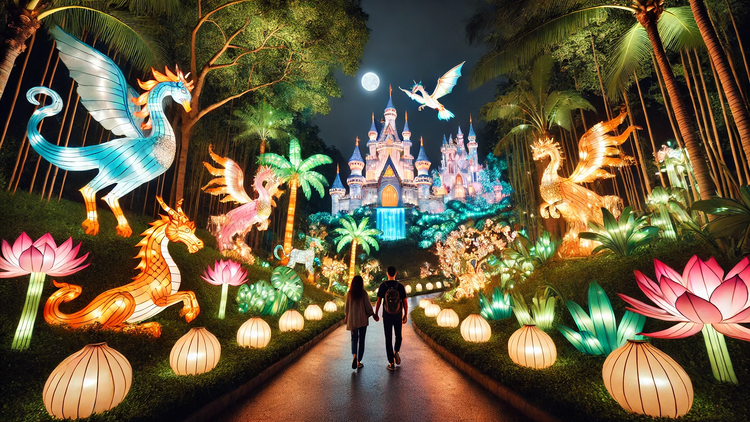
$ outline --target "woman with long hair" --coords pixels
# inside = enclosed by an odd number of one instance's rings
[[[346,329],[351,332],[351,341],[353,358],[352,365],[352,369],[358,369],[364,366],[361,362],[364,351],[366,330],[369,322],[369,318],[374,312],[367,293],[364,287],[364,282],[362,277],[358,275],[352,278],[349,290],[346,297],[345,308],[345,319]],[[378,317],[374,315],[374,319],[377,321]]]

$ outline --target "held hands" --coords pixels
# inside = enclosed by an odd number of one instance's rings
[[[375,322],[379,322],[380,319],[378,315],[376,313],[375,315],[374,313],[373,318]]]
[[[408,319],[408,315],[404,314],[402,320],[402,324],[406,324]]]

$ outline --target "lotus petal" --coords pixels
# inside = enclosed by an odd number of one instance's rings
[[[725,280],[735,276],[739,276],[750,290],[750,259],[747,257],[745,257],[726,274]]]
[[[686,286],[691,292],[700,297],[707,300],[709,299],[712,292],[722,283],[723,272],[722,270],[720,275],[715,272],[713,266],[707,264],[700,260],[699,259],[688,271],[686,267],[687,277],[683,279],[686,282]]]
[[[647,277],[637,271],[635,271],[636,280],[638,285],[647,297],[660,307],[668,312],[676,315],[679,314],[671,301],[668,300],[664,297],[660,287]]]
[[[12,248],[13,252],[12,256],[13,255],[16,259],[17,262],[20,257],[21,253],[33,245],[33,242],[29,236],[24,232],[19,237],[14,243]]]
[[[724,323],[720,324],[712,324],[712,325],[716,331],[727,336],[746,341],[750,341],[750,330],[738,324],[729,324]]]
[[[673,339],[689,337],[701,331],[704,325],[705,324],[698,324],[690,322],[686,322],[682,323],[679,323],[668,329],[651,333],[640,333],[638,334],[654,338],[660,338]]]
[[[673,315],[660,308],[649,305],[625,295],[617,293],[625,301],[633,306],[633,308],[628,307],[627,309],[633,312],[650,317],[667,321],[688,321],[682,314]]]
[[[654,265],[655,269],[656,279],[659,280],[664,276],[678,283],[682,284],[683,280],[681,275],[676,271],[662,262],[654,258]]]
[[[663,296],[667,302],[673,306],[678,298],[687,290],[683,285],[678,283],[667,277],[661,277],[660,281],[660,285]]]
[[[747,308],[735,315],[724,319],[723,323],[746,323],[750,322],[750,308]]]
[[[707,324],[708,323],[718,323],[723,320],[723,316],[717,307],[710,302],[688,291],[676,300],[676,307],[678,311],[692,322]]]
[[[642,291],[649,290],[652,292],[661,295],[661,290],[659,285],[641,272],[635,269],[634,274],[637,282]]]
[[[747,307],[748,297],[748,288],[739,276],[735,276],[726,281],[713,292],[710,298],[710,302],[716,306],[721,312],[725,319],[735,315]]]

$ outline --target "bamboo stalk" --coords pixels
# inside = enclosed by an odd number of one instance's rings
[[[640,168],[642,177],[642,183],[645,188],[646,192],[650,195],[652,191],[650,180],[645,166],[646,162],[644,157],[636,131],[631,132],[632,143],[635,145],[635,149],[638,155],[639,162],[635,164]],[[622,92],[628,114],[628,118],[631,126],[634,125],[633,115],[627,93],[624,89]]]
[[[5,125],[2,134],[0,137],[0,149],[2,148],[7,131],[11,120],[21,87],[25,73],[26,68],[35,42],[36,34],[36,30],[32,35],[28,46],[19,77],[14,94],[13,101],[9,109]],[[54,51],[54,42],[52,48]]]
[[[659,169],[660,167],[656,155],[657,150],[655,146],[654,138],[650,121],[645,103],[643,97],[641,88],[639,83],[639,79],[636,72],[634,70],[634,77],[639,96],[643,111],[649,137],[650,142],[652,147],[652,155],[662,186],[665,187],[667,186],[664,177],[662,173]]]

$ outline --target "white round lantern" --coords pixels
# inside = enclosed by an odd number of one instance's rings
[[[435,283],[436,290],[437,289],[441,289],[442,287],[442,283],[438,281],[438,282]]]
[[[279,327],[281,332],[296,331],[301,331],[304,327],[304,319],[302,315],[297,311],[293,309],[285,311],[282,315],[279,321]]]
[[[490,339],[491,333],[491,328],[485,319],[478,314],[470,314],[461,324],[460,331],[463,338],[469,342],[479,343],[486,342]]]
[[[518,365],[535,369],[543,369],[553,365],[557,358],[556,347],[550,336],[540,330],[534,325],[525,325],[512,334],[508,343],[508,349],[511,360]]]
[[[269,344],[271,336],[271,330],[269,324],[259,317],[253,317],[242,324],[237,333],[237,342],[241,347],[256,348],[264,348]]]
[[[326,312],[337,312],[338,308],[338,307],[335,302],[331,301],[329,301],[325,303],[323,309]]]
[[[425,286],[426,290],[433,290],[434,287],[432,283],[431,282],[427,282]]]
[[[459,324],[459,318],[456,312],[452,309],[442,309],[437,316],[437,322],[438,326],[443,327],[456,328]]]
[[[428,317],[436,317],[440,313],[441,309],[439,305],[432,303],[434,304],[429,304],[425,309],[425,315]]]
[[[304,317],[306,320],[317,321],[322,319],[323,313],[321,308],[316,304],[310,304],[306,309],[304,313]]]
[[[412,291],[412,289],[411,285],[406,285],[405,288],[406,294],[410,294]]]
[[[209,332],[203,327],[192,329],[177,341],[173,347],[170,354],[170,365],[176,375],[197,375],[211,371],[217,364],[220,358],[221,352],[221,346],[216,336]]]
[[[421,284],[419,283],[417,284],[416,284],[415,288],[416,292],[421,292],[422,290],[423,289]]]
[[[102,343],[87,345],[82,349],[63,360],[53,371],[47,380],[43,390],[43,401],[48,413],[54,417],[61,419],[69,418],[73,419],[86,418],[93,414],[109,410],[120,404],[127,394],[132,384],[132,368],[129,362],[122,354]]]
[[[602,373],[605,386],[610,395],[625,409],[631,412],[658,417],[679,417],[686,414],[692,407],[694,394],[692,383],[684,369],[670,357],[644,340],[627,340],[626,344],[610,353],[603,365]]]
[[[419,307],[423,309],[427,309],[425,308],[432,303],[429,299],[421,299],[419,302]]]

